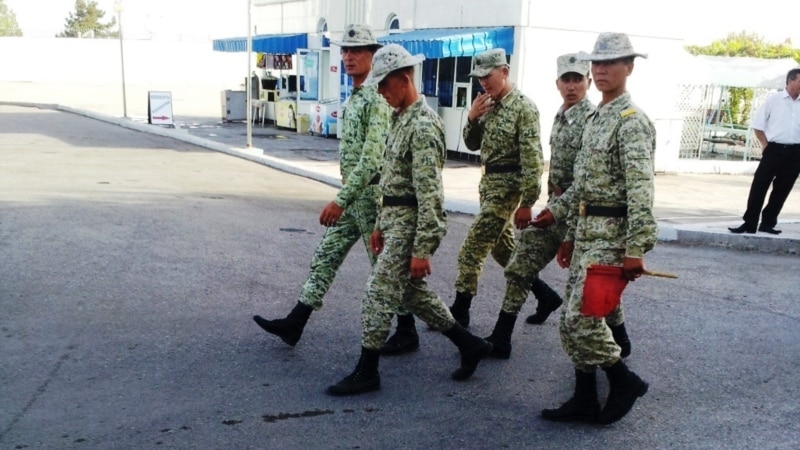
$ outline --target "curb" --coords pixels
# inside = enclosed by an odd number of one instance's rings
[[[783,253],[796,255],[800,254],[800,240],[781,236],[768,236],[753,234],[734,234],[727,232],[715,232],[695,226],[682,226],[676,228],[676,241],[685,244],[691,244],[751,251]]]

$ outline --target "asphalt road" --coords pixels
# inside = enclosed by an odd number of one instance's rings
[[[627,364],[650,383],[650,390],[625,419],[609,427],[548,423],[537,417],[542,408],[557,406],[572,394],[572,366],[561,349],[554,317],[541,327],[518,322],[511,360],[483,362],[472,379],[459,384],[448,377],[459,361],[450,341],[419,323],[422,346],[416,354],[381,359],[382,390],[351,398],[326,397],[324,389],[351,371],[359,354],[359,305],[369,268],[363,248],[356,247],[342,269],[321,312],[313,314],[302,341],[293,349],[257,328],[251,315],[283,316],[294,304],[322,229],[317,223],[318,212],[336,193],[326,185],[172,140],[121,128],[63,112],[20,108],[0,119],[0,449],[163,449],[168,448],[251,449],[519,449],[526,448],[707,449],[800,449],[800,340],[798,334],[797,276],[800,259],[792,255],[661,244],[647,257],[648,268],[680,274],[678,280],[643,278],[625,290],[627,321],[634,348]],[[448,235],[434,259],[430,283],[448,304],[452,302],[456,255],[472,218],[451,214]],[[487,336],[495,321],[504,287],[501,268],[489,261],[473,309],[473,332]],[[563,289],[566,272],[551,265],[542,276],[558,289]],[[522,310],[525,316],[534,310],[532,301]],[[600,376],[601,396],[608,391]]]

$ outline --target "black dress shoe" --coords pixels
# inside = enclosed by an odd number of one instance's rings
[[[783,230],[778,230],[772,227],[768,227],[762,226],[758,228],[759,233],[760,232],[764,232],[770,234],[776,235],[780,234]]]
[[[750,233],[751,234],[756,232],[756,231],[755,227],[748,227],[745,223],[740,226],[735,228],[728,228],[730,232],[734,233],[735,234]]]

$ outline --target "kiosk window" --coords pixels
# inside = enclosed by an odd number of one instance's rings
[[[456,57],[456,82],[461,83],[469,83],[470,81],[469,74],[472,69],[472,57]]]
[[[437,97],[438,60],[434,59],[427,59],[423,61],[422,72],[422,81],[423,79],[422,93],[428,97]]]
[[[471,83],[469,75],[472,69],[472,57],[449,57],[438,59],[438,80],[436,84],[438,88],[439,105],[443,107],[462,107],[469,106],[469,99],[466,95],[468,91],[455,92],[459,88],[456,83],[460,83],[463,90],[463,85]]]
[[[455,72],[456,58],[452,57],[438,59],[439,65],[439,74],[438,87],[439,105],[445,107],[453,107],[453,91]]]
[[[464,108],[468,106],[467,103],[467,88],[463,86],[459,86],[458,88],[457,86],[457,98],[456,107],[460,108]]]

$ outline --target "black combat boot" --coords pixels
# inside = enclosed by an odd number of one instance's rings
[[[397,325],[395,333],[388,339],[380,350],[381,355],[398,355],[415,351],[419,348],[419,338],[417,332],[413,315],[410,314],[406,315],[397,315]]]
[[[355,395],[380,389],[380,378],[378,370],[380,354],[380,350],[372,350],[362,347],[361,355],[355,370],[336,384],[328,387],[326,393],[333,396],[340,396]]]
[[[624,358],[628,357],[631,353],[631,343],[626,330],[624,322],[616,326],[609,326],[612,332],[613,339],[621,349],[621,357]]]
[[[501,359],[509,359],[512,347],[511,342],[511,337],[518,315],[507,313],[501,310],[494,328],[492,334],[484,339],[493,345],[493,349],[489,356]]]
[[[313,310],[313,308],[300,302],[299,301],[285,319],[267,320],[258,315],[254,315],[253,319],[262,329],[281,338],[287,345],[294,346],[299,341],[305,326]]]
[[[470,316],[469,311],[473,295],[461,292],[457,292],[453,305],[450,308],[451,313],[457,322],[464,328],[468,328],[470,323]]]
[[[645,395],[648,389],[649,385],[637,375],[629,370],[621,359],[613,365],[607,368],[603,368],[608,378],[610,387],[608,398],[606,404],[598,416],[598,423],[603,424],[610,424],[616,422],[627,414],[633,406],[637,399]]]
[[[530,324],[543,324],[552,312],[559,308],[563,302],[562,298],[551,288],[544,281],[537,277],[531,286],[531,290],[538,302],[537,308],[535,313],[527,317],[526,322]]]
[[[578,421],[590,423],[594,423],[597,419],[600,409],[596,385],[596,376],[595,371],[589,372],[584,372],[576,369],[575,372],[576,377],[575,392],[572,398],[558,408],[554,409],[546,409],[542,410],[541,414],[544,419],[552,421]]]
[[[480,361],[492,351],[492,344],[470,333],[457,322],[451,328],[443,332],[459,349],[461,358],[461,366],[450,375],[454,380],[464,380],[470,377],[476,369]]]

